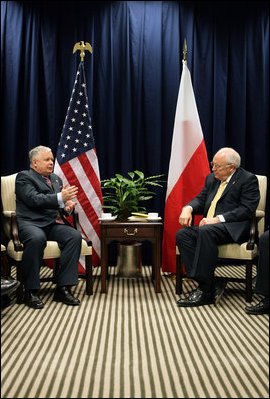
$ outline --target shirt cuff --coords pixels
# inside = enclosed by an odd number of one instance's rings
[[[64,208],[65,206],[65,204],[62,199],[62,193],[60,192],[56,194],[58,195],[57,196],[58,204],[60,208]]]
[[[219,217],[220,222],[225,222],[225,219],[223,215],[217,215],[218,219]]]

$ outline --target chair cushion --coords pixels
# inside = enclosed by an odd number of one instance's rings
[[[47,241],[47,246],[45,247],[43,259],[59,258],[61,254],[59,247],[56,241]],[[22,257],[23,251],[18,251],[17,253],[14,249],[13,241],[11,240],[10,240],[7,246],[7,254],[13,259],[17,261],[21,261]],[[92,255],[92,246],[88,246],[85,240],[82,240],[82,243],[81,256],[88,255]]]
[[[232,243],[218,246],[218,257],[223,258],[232,259],[247,260],[251,260],[255,258],[258,254],[258,248],[256,244],[254,246],[254,250],[247,250],[246,248],[247,242],[240,244]]]
[[[81,256],[90,255],[92,255],[92,246],[88,246],[85,240],[82,240]]]
[[[47,241],[47,246],[45,247],[43,259],[59,258],[61,253],[58,245],[56,241]],[[17,253],[14,249],[13,241],[11,240],[10,240],[7,246],[7,254],[13,259],[17,261],[21,261],[22,257],[23,251],[18,251]]]
[[[230,259],[251,260],[255,258],[258,254],[258,248],[256,244],[254,246],[254,250],[247,250],[246,247],[247,243],[246,242],[240,245],[235,243],[229,244],[220,245],[218,248],[218,257],[223,258]],[[180,254],[177,245],[176,247],[176,255]]]

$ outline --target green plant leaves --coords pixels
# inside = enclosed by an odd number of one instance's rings
[[[146,177],[143,172],[136,170],[133,172],[128,172],[129,179],[118,173],[113,177],[109,179],[105,179],[101,181],[101,186],[104,204],[103,208],[109,210],[121,220],[127,219],[131,214],[133,212],[145,211],[146,210],[145,206],[142,206],[140,202],[149,200],[157,194],[147,188],[150,186],[163,187],[164,180],[159,180],[164,176],[163,174]]]

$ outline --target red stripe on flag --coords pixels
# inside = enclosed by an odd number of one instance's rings
[[[92,247],[92,265],[95,266],[99,266],[100,264],[101,259],[100,258],[98,254],[96,252],[94,247]]]
[[[82,154],[78,157],[78,158],[87,176],[90,176],[92,187],[94,188],[95,192],[101,203],[103,203],[101,188],[99,179],[92,165],[92,164],[86,154],[86,153]]]
[[[85,273],[85,269],[81,263],[79,261],[78,266],[78,274],[84,275]]]

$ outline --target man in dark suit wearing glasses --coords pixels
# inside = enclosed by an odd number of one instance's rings
[[[236,242],[241,243],[248,238],[251,218],[258,205],[260,196],[257,177],[253,174],[240,167],[241,160],[240,156],[234,149],[226,147],[219,150],[215,155],[211,163],[213,172],[206,177],[204,186],[200,193],[188,204],[183,208],[178,221],[184,228],[179,230],[176,235],[176,242],[184,262],[187,276],[198,282],[198,288],[185,298],[180,298],[176,304],[181,307],[199,306],[218,302],[225,288],[225,284],[217,284],[214,277],[218,254],[218,245]],[[192,226],[192,214],[203,214],[203,218],[198,226]]]
[[[39,274],[43,259],[43,254],[47,240],[56,241],[61,251],[60,262],[60,267],[54,299],[56,301],[75,306],[79,305],[80,301],[74,297],[70,287],[78,284],[78,263],[81,250],[81,234],[69,224],[65,218],[74,208],[76,203],[72,201],[78,193],[78,188],[74,186],[64,186],[60,177],[53,173],[54,159],[50,148],[42,146],[34,147],[29,153],[30,163],[30,169],[18,173],[15,184],[16,200],[16,208],[19,236],[24,246],[22,259],[23,277],[23,282],[25,290],[25,303],[30,307],[40,309],[45,306],[37,294],[40,287],[40,279]]]

